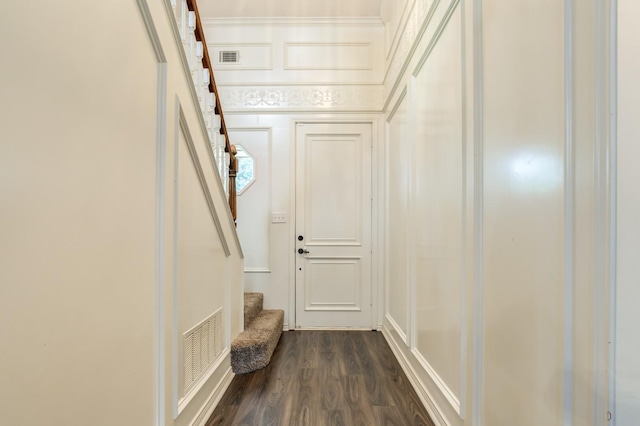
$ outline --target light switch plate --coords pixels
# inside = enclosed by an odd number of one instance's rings
[[[288,214],[285,212],[272,212],[272,223],[286,223],[288,220]]]

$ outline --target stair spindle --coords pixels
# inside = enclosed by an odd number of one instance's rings
[[[196,42],[197,42],[195,34],[195,24],[196,20],[194,11],[190,11],[188,21],[188,42],[189,52],[188,56],[189,64],[191,71],[193,72],[196,66]]]
[[[183,47],[186,47],[187,41],[188,16],[188,8],[186,0],[181,0],[180,15],[180,24],[179,28],[182,41]]]
[[[208,115],[207,112],[208,111],[209,97],[210,71],[208,68],[203,68],[201,73],[202,75],[202,83],[200,91],[201,92],[200,96],[202,112],[206,123]]]

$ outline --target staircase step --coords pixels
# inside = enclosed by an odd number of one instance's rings
[[[251,323],[231,344],[231,363],[232,369],[235,374],[243,374],[258,370],[269,364],[272,355],[282,333],[284,320],[284,310],[263,310]]]
[[[256,292],[244,292],[244,327],[246,330],[253,321],[254,321],[263,310],[263,303],[264,297],[262,293]]]

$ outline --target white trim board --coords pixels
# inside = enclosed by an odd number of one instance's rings
[[[474,173],[474,237],[474,259],[473,270],[474,282],[473,307],[472,354],[473,358],[472,371],[472,386],[471,409],[474,426],[482,426],[483,367],[484,361],[484,315],[483,308],[484,304],[483,231],[483,220],[484,205],[483,190],[484,186],[483,115],[483,78],[482,0],[473,0],[473,61],[474,77],[473,84],[474,136],[473,134],[475,156]]]
[[[154,313],[154,422],[156,426],[164,425],[166,421],[166,403],[165,399],[166,377],[166,350],[165,327],[166,321],[165,298],[165,257],[166,249],[165,240],[166,218],[166,138],[167,84],[167,60],[150,10],[146,0],[137,0],[138,7],[144,21],[149,39],[153,47],[157,62],[157,94],[156,127],[156,165],[155,236],[155,245]]]

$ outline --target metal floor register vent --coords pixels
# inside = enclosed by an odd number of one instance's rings
[[[222,327],[223,321],[222,308],[220,308],[209,317],[199,324],[194,327],[183,335],[184,341],[184,386],[183,395],[186,395],[216,360],[222,352],[224,346],[223,342]]]

